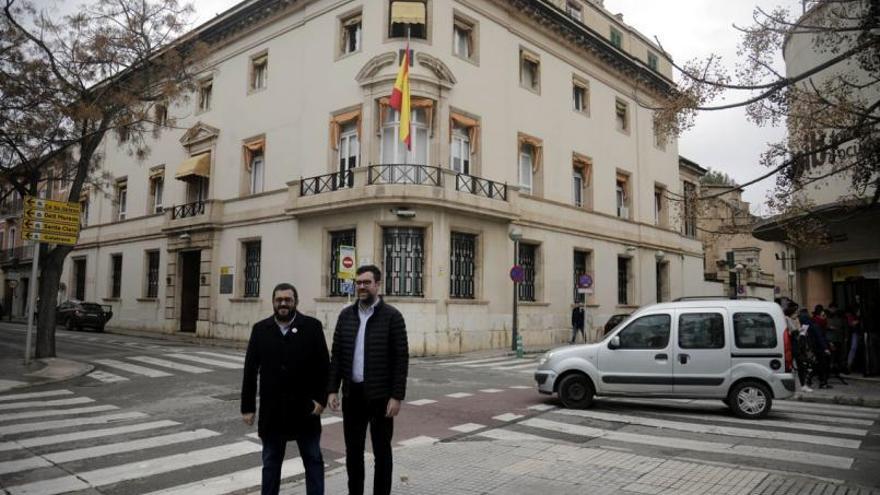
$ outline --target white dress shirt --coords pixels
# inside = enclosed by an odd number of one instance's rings
[[[375,308],[379,301],[378,297],[371,306],[364,308],[358,303],[359,320],[360,320],[355,346],[352,367],[352,382],[357,383],[364,383],[364,352],[366,325],[369,319],[373,314]]]

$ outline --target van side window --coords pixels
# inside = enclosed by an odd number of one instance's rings
[[[733,318],[734,334],[736,347],[744,349],[771,349],[777,347],[777,339],[776,330],[773,318],[769,314],[763,313],[734,313]]]
[[[688,313],[680,315],[678,334],[678,341],[680,349],[716,349],[724,347],[724,323],[723,316],[718,313]]]
[[[650,315],[639,318],[635,320],[617,334],[620,340],[620,349],[663,349],[667,347],[669,339],[671,319],[669,315]]]

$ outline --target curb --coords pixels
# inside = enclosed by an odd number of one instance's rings
[[[46,358],[35,360],[45,364],[45,367],[35,372],[23,374],[22,377],[26,377],[37,378],[34,380],[28,381],[0,390],[0,393],[7,392],[12,390],[44,385],[61,382],[80,377],[89,373],[95,369],[94,365],[79,362],[60,358]]]
[[[821,403],[839,405],[857,406],[875,408],[880,408],[880,398],[871,398],[837,395],[830,397],[806,396],[801,395],[792,397],[793,400],[812,403]]]

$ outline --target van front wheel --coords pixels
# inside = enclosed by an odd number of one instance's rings
[[[562,403],[566,408],[579,409],[584,409],[588,408],[592,405],[594,394],[595,393],[592,385],[586,376],[579,374],[572,374],[563,378],[559,385],[558,394]]]
[[[730,390],[727,401],[732,411],[739,417],[747,419],[757,419],[765,417],[769,412],[772,406],[772,396],[768,387],[762,383],[750,381],[746,381],[738,384]]]

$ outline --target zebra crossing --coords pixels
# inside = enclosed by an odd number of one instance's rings
[[[538,365],[538,359],[534,356],[530,356],[522,358],[517,358],[513,356],[497,356],[477,359],[462,358],[434,360],[426,360],[421,362],[423,365],[440,369],[459,369],[471,371],[477,369],[482,371],[489,370],[496,372],[508,372],[527,375],[533,374]]]
[[[204,351],[192,351],[190,352],[181,352],[163,353],[160,357],[145,355],[126,356],[115,359],[96,359],[90,362],[96,366],[96,370],[86,375],[90,379],[105,383],[113,383],[126,382],[133,378],[160,378],[172,376],[176,374],[199,374],[208,373],[220,370],[238,370],[243,369],[244,355]],[[0,412],[4,408],[0,404]]]
[[[43,392],[0,395],[0,404],[19,412],[0,414],[0,493],[12,495],[50,495],[91,490],[107,493],[146,493],[153,495],[225,494],[259,487],[261,474],[260,441],[253,435],[236,435],[203,428],[190,428],[178,421],[156,418],[138,411],[120,411],[114,404],[101,404],[87,409],[79,405],[97,402],[64,389]],[[286,482],[304,473],[301,459],[293,458],[285,461],[282,476]],[[324,418],[325,425],[340,421],[332,416]],[[37,419],[50,416],[62,418],[49,421]]]
[[[592,409],[583,410],[563,409],[544,404],[529,407],[542,414],[518,418],[501,427],[477,432],[477,436],[496,440],[519,441],[559,441],[581,443],[594,440],[603,445],[634,450],[657,448],[665,452],[676,451],[675,457],[701,457],[739,463],[730,459],[741,459],[745,464],[761,465],[773,462],[801,470],[821,468],[843,471],[851,470],[856,460],[864,451],[873,427],[880,418],[880,410],[876,409],[778,400],[769,418],[761,420],[746,420],[732,416],[719,401],[614,399],[598,399]]]

